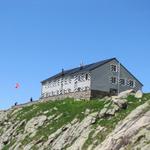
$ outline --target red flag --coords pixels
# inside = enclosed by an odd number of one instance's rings
[[[20,84],[18,83],[16,83],[15,87],[17,90],[20,86]]]

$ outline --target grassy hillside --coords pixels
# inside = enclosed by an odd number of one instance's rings
[[[15,130],[19,134],[23,134],[24,132],[25,126],[27,122],[33,118],[38,116],[43,115],[47,116],[48,120],[46,120],[42,126],[38,128],[38,130],[34,136],[30,137],[31,136],[27,134],[25,138],[21,140],[21,146],[26,145],[32,141],[38,141],[39,139],[43,142],[47,142],[49,135],[50,135],[55,132],[60,128],[66,125],[71,122],[76,118],[81,122],[89,113],[97,112],[101,111],[104,107],[108,109],[114,108],[114,104],[110,101],[105,99],[96,99],[88,101],[84,100],[80,101],[76,101],[70,98],[59,101],[53,101],[43,102],[24,107],[20,109],[17,108],[10,112],[8,116],[8,121],[12,123],[24,121],[24,123]],[[102,142],[108,134],[109,133],[113,130],[120,120],[122,120],[133,110],[138,106],[144,103],[148,100],[150,99],[150,94],[144,94],[143,98],[141,99],[136,99],[134,96],[130,95],[127,99],[128,106],[127,109],[122,109],[118,111],[115,115],[111,116],[106,116],[100,119],[97,119],[92,125],[93,131],[92,129],[87,139],[83,146],[83,149],[87,149],[87,147],[95,141],[95,146]],[[3,150],[7,150],[8,149],[16,142],[16,138],[14,137],[15,138],[11,138],[10,142],[3,147]],[[105,130],[95,136],[92,135],[96,132],[95,131],[98,126],[105,127]],[[1,123],[0,128],[0,137],[3,133],[3,123]],[[36,145],[35,145],[31,147],[33,148],[31,149],[37,149]]]

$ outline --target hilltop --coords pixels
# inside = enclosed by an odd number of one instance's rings
[[[89,101],[85,100],[76,100],[68,98],[63,100],[55,101],[43,101],[22,107],[14,108],[4,111],[0,111],[0,149],[3,150],[38,150],[36,149],[45,150],[59,150],[63,149],[72,150],[94,150],[111,150],[149,150],[150,148],[150,94],[145,94],[141,97],[135,96],[135,94],[130,92],[122,94],[118,97],[106,97],[102,99],[94,99]]]

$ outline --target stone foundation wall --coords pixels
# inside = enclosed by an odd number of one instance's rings
[[[67,98],[83,99],[85,99],[89,100],[91,97],[91,91],[89,90],[87,91],[77,92],[67,93],[63,95],[61,95],[53,96],[45,98],[42,98],[43,101],[48,100],[61,100]]]
[[[44,102],[51,100],[53,101],[58,100],[62,100],[66,98],[82,99],[89,100],[93,98],[102,98],[106,96],[110,96],[110,93],[101,91],[91,90],[93,91],[89,90],[88,91],[84,91],[78,92],[67,93],[63,95],[54,96],[45,98],[41,98],[38,100],[36,100],[32,102],[28,102],[23,104],[19,104],[15,106],[12,106],[12,108],[19,108],[32,105],[37,103]]]
[[[52,100],[52,101],[57,100],[61,100],[67,98],[82,99],[91,100],[89,99],[96,98],[102,98],[106,96],[110,96],[110,93],[102,91],[93,90],[89,90],[87,91],[77,92],[67,93],[63,95],[54,96],[45,98],[42,98],[43,101]]]
[[[108,92],[101,91],[95,90],[91,90],[91,98],[102,98],[106,96],[110,96],[110,93]]]

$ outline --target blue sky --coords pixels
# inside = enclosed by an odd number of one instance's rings
[[[4,109],[12,106],[15,102],[22,103],[29,101],[31,96],[35,99],[40,98],[40,81],[58,72],[63,68],[66,69],[78,66],[82,60],[86,64],[98,61],[104,59],[114,57],[118,58],[144,85],[143,89],[146,93],[150,91],[149,85],[150,81],[150,69],[148,69],[150,65],[150,0],[62,0],[27,0],[23,1],[17,0],[7,0],[3,1],[0,1],[0,109]],[[17,91],[14,87],[16,82],[20,83],[21,87]]]

